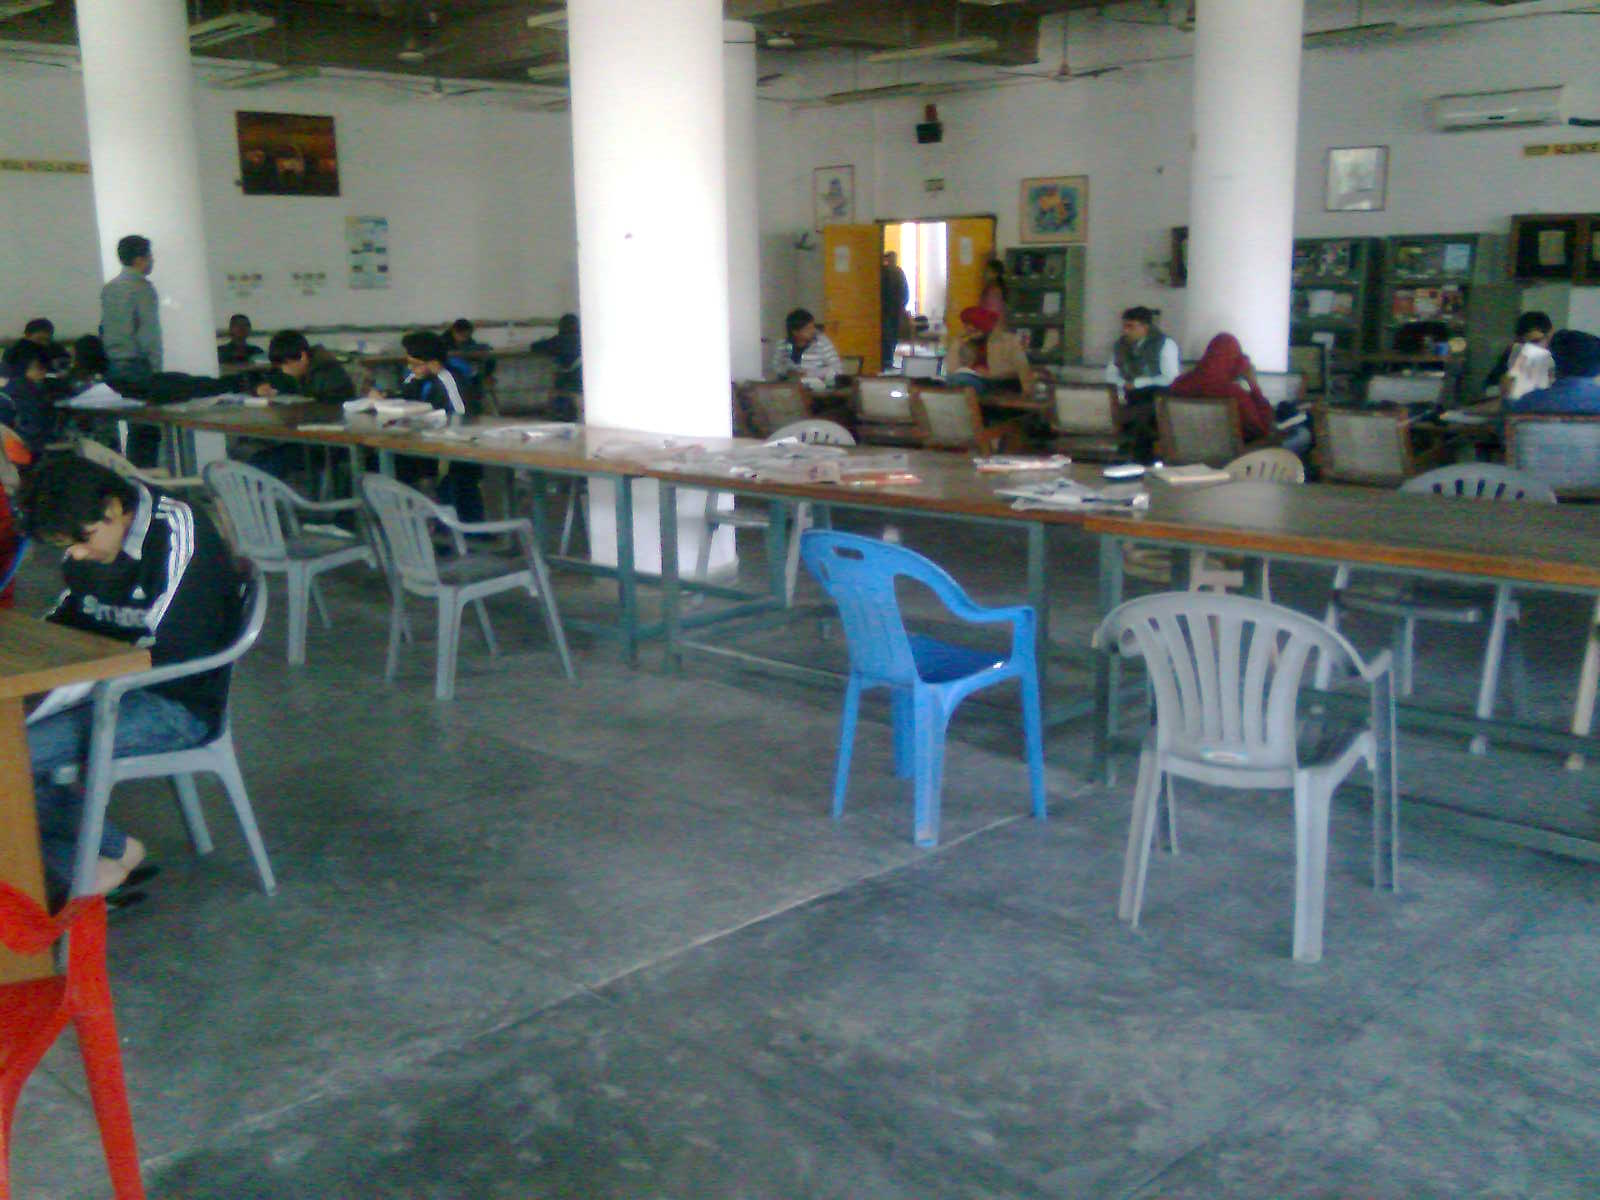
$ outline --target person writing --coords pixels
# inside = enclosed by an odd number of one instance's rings
[[[226,546],[203,511],[73,454],[45,458],[30,478],[23,502],[28,533],[40,542],[61,547],[64,590],[46,620],[148,648],[155,667],[201,658],[221,650],[233,639],[238,623],[238,577]],[[58,769],[86,763],[94,706],[85,697],[27,725],[27,736],[46,874],[54,890],[64,893],[71,885],[83,798],[79,790],[53,782]],[[178,750],[202,743],[220,720],[227,689],[227,668],[127,693],[120,704],[112,755],[123,757]],[[102,830],[92,890],[106,893],[129,881],[146,857],[145,847],[107,820]]]
[[[841,362],[837,351],[827,336],[818,329],[814,316],[805,308],[797,308],[788,314],[785,323],[787,338],[775,349],[769,371],[775,379],[797,378],[808,387],[819,390],[829,387],[841,372]]]
[[[1275,437],[1277,413],[1261,388],[1252,362],[1235,336],[1229,333],[1220,333],[1211,339],[1196,367],[1174,379],[1169,391],[1174,396],[1213,398],[1238,397],[1242,433],[1247,443]],[[1303,426],[1287,432],[1280,443],[1297,454],[1310,448],[1310,433]]]
[[[256,395],[269,398],[285,395],[326,403],[340,402],[356,398],[356,388],[349,374],[331,353],[320,347],[313,347],[303,333],[284,329],[273,336],[268,345],[268,358],[273,368],[266,379],[256,387]]]

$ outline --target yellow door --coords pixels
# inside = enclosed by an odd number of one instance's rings
[[[826,333],[841,356],[860,356],[865,374],[881,374],[880,319],[879,309],[882,232],[878,225],[829,225],[823,230],[825,322]]]
[[[991,217],[951,219],[947,226],[947,299],[945,323],[950,344],[964,331],[958,316],[963,310],[978,303],[982,292],[984,266],[995,254],[995,220]]]

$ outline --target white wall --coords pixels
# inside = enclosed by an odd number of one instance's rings
[[[897,82],[891,71],[826,60],[794,61],[778,86],[791,102],[764,106],[763,219],[771,243],[810,227],[810,171],[817,166],[848,162],[856,168],[858,221],[987,212],[997,215],[1000,245],[1016,244],[1018,182],[1029,175],[1086,174],[1090,179],[1086,356],[1103,358],[1122,306],[1142,302],[1163,310],[1167,327],[1180,330],[1185,292],[1159,285],[1149,265],[1167,260],[1170,227],[1187,223],[1192,37],[1174,30],[1106,22],[1090,14],[1047,24],[1038,73],[1049,73],[1064,56],[1075,73],[1121,63],[1121,69],[1093,78],[1003,78],[994,86],[942,96],[882,100],[835,107],[813,103],[831,91]],[[1573,115],[1600,116],[1600,20],[1591,15],[1551,15],[1438,29],[1364,47],[1307,51],[1303,73],[1296,234],[1380,235],[1414,232],[1507,232],[1511,214],[1534,211],[1588,211],[1600,206],[1600,155],[1526,160],[1520,150],[1525,143],[1587,139],[1586,131],[1552,126],[1439,135],[1428,124],[1427,101],[1440,94],[1565,82]],[[1391,148],[1389,202],[1383,212],[1356,214],[1323,212],[1324,159],[1329,147],[1386,143]],[[769,287],[765,327],[771,333],[789,304],[820,305],[820,272],[814,251],[786,281],[795,290],[779,299]],[[1354,22],[1355,5],[1319,0],[1309,9],[1308,30]],[[930,98],[946,126],[943,145],[919,146],[912,129]],[[1441,4],[1430,13],[1439,20],[1498,13],[1484,5]],[[1593,288],[1570,298],[1573,323],[1595,316],[1600,305]],[[1366,20],[1415,18],[1419,5],[1396,6],[1392,13],[1376,2],[1366,6]],[[982,73],[952,66],[942,72],[955,81]],[[924,178],[944,178],[942,193],[924,193]],[[1555,9],[1546,4],[1521,6],[1516,15]]]
[[[462,100],[433,102],[373,80],[321,80],[313,84],[229,92],[197,86],[198,122],[214,300],[219,319],[237,309],[249,312],[257,326],[405,323],[468,316],[552,315],[576,307],[576,263],[569,126],[566,114],[531,112]],[[63,334],[92,330],[98,322],[99,268],[91,188],[86,176],[0,173],[0,279],[0,335],[9,334],[32,315],[49,315]],[[238,109],[334,115],[341,168],[340,197],[244,197],[239,188],[234,113]],[[7,62],[0,74],[0,157],[88,161],[81,76],[74,70]],[[382,215],[390,220],[391,291],[351,291],[346,284],[344,220],[349,215]],[[225,295],[226,274],[258,270],[266,277],[261,292],[242,302]],[[308,298],[291,286],[294,271],[324,271],[328,281],[322,294]],[[154,281],[160,287],[160,247]]]

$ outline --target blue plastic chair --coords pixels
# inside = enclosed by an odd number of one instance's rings
[[[835,820],[843,813],[861,692],[883,686],[891,689],[896,775],[915,778],[914,837],[917,846],[937,845],[940,819],[940,796],[947,725],[957,705],[974,692],[1014,678],[1021,684],[1024,737],[1034,817],[1045,818],[1041,709],[1035,648],[1037,615],[1027,606],[987,608],[975,604],[948,573],[921,555],[900,546],[852,534],[815,530],[805,533],[800,550],[807,567],[837,605],[849,645],[851,664],[842,720],[833,805]],[[1011,624],[1013,645],[1007,658],[907,632],[896,596],[896,579],[902,576],[927,586],[955,618],[974,624]]]
[[[30,539],[25,536],[18,538],[10,564],[0,570],[0,593],[4,592],[14,579],[17,572],[28,553],[30,548]]]

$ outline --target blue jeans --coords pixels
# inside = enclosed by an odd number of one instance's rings
[[[53,783],[50,775],[64,766],[86,767],[93,716],[93,703],[85,702],[28,725],[27,733],[45,870],[53,884],[70,887],[83,805],[82,789]],[[120,758],[182,749],[198,744],[207,734],[207,724],[182,703],[149,691],[133,691],[121,698],[112,756]],[[126,850],[126,835],[107,820],[103,826],[99,855],[119,859]]]

